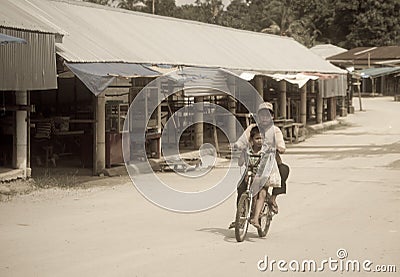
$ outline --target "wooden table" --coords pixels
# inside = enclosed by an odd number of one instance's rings
[[[293,130],[294,120],[292,119],[279,119],[274,121],[274,124],[281,129],[283,135],[286,140],[290,142],[288,143],[293,143]]]
[[[303,123],[297,123],[292,119],[280,119],[274,121],[275,125],[280,128],[283,134],[285,139],[290,143],[297,143],[301,141],[305,140],[305,127]]]

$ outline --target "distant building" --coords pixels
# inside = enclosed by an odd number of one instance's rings
[[[343,53],[347,51],[348,50],[331,44],[319,44],[321,45],[316,45],[310,48],[311,51],[316,54],[324,58],[325,59],[329,58],[329,57]]]
[[[328,57],[327,60],[336,65],[342,68],[351,68],[355,70],[353,73],[353,78],[357,79],[361,79],[361,92],[374,95],[377,94],[394,96],[400,94],[400,46],[383,46],[381,47],[358,47],[343,53]]]

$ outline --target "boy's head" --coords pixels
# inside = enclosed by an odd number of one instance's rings
[[[250,141],[253,146],[260,147],[262,146],[262,137],[258,127],[256,126],[255,126],[251,129],[250,134]]]

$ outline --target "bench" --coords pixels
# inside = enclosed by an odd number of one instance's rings
[[[305,125],[302,123],[293,123],[293,136],[295,139],[295,143],[298,143],[302,141],[305,141],[306,136],[306,132]]]

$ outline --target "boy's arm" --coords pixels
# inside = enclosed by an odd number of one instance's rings
[[[245,160],[246,150],[242,150],[241,154],[238,160],[238,164],[239,166],[243,166],[245,162]]]
[[[234,144],[235,148],[236,147],[240,150],[247,149],[247,148],[249,145],[250,132],[251,130],[255,125],[256,124],[250,124],[239,138]]]

